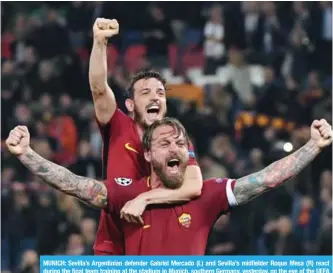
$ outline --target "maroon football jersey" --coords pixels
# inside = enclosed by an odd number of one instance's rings
[[[133,183],[143,177],[147,177],[150,173],[150,167],[144,158],[143,148],[135,122],[118,108],[108,124],[100,127],[103,140],[103,165],[104,179],[113,185],[117,184],[122,186],[122,183]],[[120,255],[124,253],[124,240],[120,222],[119,215],[112,213],[107,213],[102,210],[95,242],[94,246],[95,254]],[[198,165],[195,156],[192,144],[190,144],[189,151],[189,160],[188,165]],[[124,203],[136,197],[141,192],[137,190],[137,195],[130,195]],[[127,190],[125,184],[122,189]]]
[[[215,222],[220,215],[229,212],[231,207],[237,204],[233,192],[235,180],[218,178],[204,181],[203,186],[202,195],[198,198],[183,205],[154,205],[148,208],[143,214],[144,226],[142,227],[135,224],[130,224],[125,221],[120,221],[124,232],[125,248],[125,255],[204,255],[209,233]],[[128,185],[126,190],[122,187],[118,185],[112,188],[108,188],[108,211],[118,214],[120,210],[126,201],[128,199],[150,189],[148,183],[149,180],[141,179],[134,188]]]
[[[149,164],[144,160],[143,149],[135,122],[120,110],[117,109],[108,124],[100,128],[103,140],[103,168],[104,178],[117,177],[119,182],[124,178],[134,181],[148,175],[150,171]],[[123,235],[120,226],[120,222],[119,215],[109,214],[102,210],[95,242],[94,247],[95,252],[103,252],[110,255],[120,255],[124,253],[123,244]],[[106,184],[110,182],[110,180],[106,180]]]

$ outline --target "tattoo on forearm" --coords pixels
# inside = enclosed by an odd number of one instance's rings
[[[234,194],[239,205],[240,204],[246,202],[257,196],[262,193],[271,189],[277,187],[295,176],[303,170],[318,154],[319,150],[314,142],[309,142],[298,150],[292,154],[273,163],[261,171],[258,172],[239,179],[235,182]]]
[[[45,159],[32,150],[31,149],[25,154],[20,156],[20,161],[33,173],[51,186],[65,193],[76,197],[85,203],[100,208],[107,206],[107,191],[105,186],[103,183],[90,178],[75,175],[67,169]]]

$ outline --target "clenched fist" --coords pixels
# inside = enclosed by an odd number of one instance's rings
[[[324,119],[320,119],[322,120],[316,120],[312,123],[311,128],[311,139],[316,142],[319,148],[323,148],[330,145],[332,142],[333,137],[332,128],[330,124]]]
[[[25,126],[16,126],[10,133],[6,141],[6,144],[9,151],[13,154],[17,156],[19,156],[25,153],[28,149],[30,145],[30,134],[27,127]]]
[[[95,22],[93,27],[93,31],[94,39],[98,41],[105,41],[106,39],[118,34],[119,32],[119,25],[117,20],[113,19],[97,18]]]

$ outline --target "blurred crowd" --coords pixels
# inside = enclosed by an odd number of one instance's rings
[[[33,148],[45,158],[69,168],[77,174],[101,179],[101,139],[95,118],[88,78],[89,54],[92,42],[92,24],[97,17],[116,18],[120,24],[121,33],[110,42],[120,55],[109,73],[109,83],[115,93],[119,106],[124,110],[124,92],[131,74],[138,70],[152,67],[158,70],[170,66],[169,45],[177,47],[180,55],[187,50],[197,50],[205,62],[202,67],[205,75],[213,75],[219,66],[230,66],[233,75],[227,84],[208,84],[204,86],[204,105],[199,107],[195,102],[170,99],[168,103],[168,115],[179,118],[184,124],[192,138],[204,178],[213,177],[239,177],[259,170],[303,145],[310,137],[309,126],[314,118],[325,118],[332,124],[332,2],[222,2],[75,2],[1,2],[1,33],[2,37],[1,124],[2,151],[1,192],[1,266],[8,272],[38,272],[38,255],[49,254],[79,255],[92,253],[92,247],[100,212],[89,208],[72,198],[50,189],[25,169],[4,147],[4,141],[13,127],[19,124],[27,125],[31,133]],[[207,249],[208,255],[252,254],[287,255],[332,254],[332,151],[330,147],[289,184],[264,195],[218,219],[210,237]],[[243,68],[250,64],[263,66],[264,80],[263,85],[255,86],[244,77]],[[148,52],[129,67],[125,57],[128,47],[140,43]],[[187,65],[179,58],[172,72],[183,77],[191,84],[186,75]],[[186,48],[188,35],[191,32],[191,48]]]

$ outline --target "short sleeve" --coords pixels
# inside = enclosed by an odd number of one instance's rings
[[[203,186],[203,193],[202,191],[203,198],[204,208],[213,222],[220,214],[230,212],[231,208],[237,205],[236,199],[233,192],[236,180],[227,178],[215,178],[217,179],[212,179],[204,181]]]
[[[198,166],[198,161],[197,163],[195,151],[192,143],[190,141],[189,146],[189,155],[188,166],[192,166],[194,165]]]

